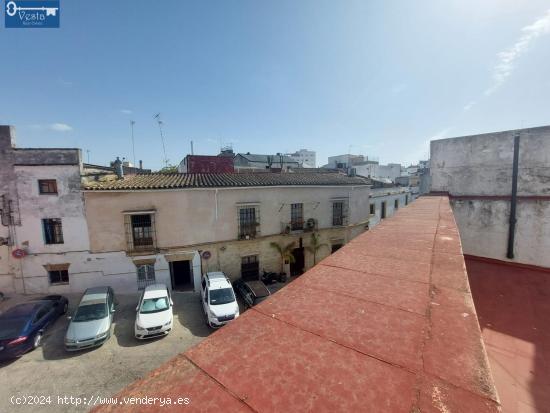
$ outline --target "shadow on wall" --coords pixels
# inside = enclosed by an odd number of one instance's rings
[[[472,292],[477,313],[497,390],[499,394],[504,411],[518,411],[527,406],[534,407],[537,411],[546,412],[550,404],[550,333],[548,321],[550,317],[550,272],[521,268],[503,264],[487,262],[466,258],[466,264]]]

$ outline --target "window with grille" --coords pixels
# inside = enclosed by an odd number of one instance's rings
[[[136,266],[137,272],[137,276],[138,288],[141,289],[145,288],[148,285],[154,284],[156,282],[155,277],[155,273],[154,264],[142,264]]]
[[[259,234],[259,209],[250,205],[249,207],[243,207],[239,208],[238,213],[238,221],[239,227],[238,232],[239,239],[243,239],[254,238]]]
[[[394,204],[394,209],[398,209],[399,207],[399,200],[397,199],[395,199]]]
[[[241,277],[245,280],[259,280],[259,262],[257,254],[252,256],[246,256],[241,258]]]
[[[332,203],[333,210],[332,225],[335,226],[341,226],[345,225],[345,202],[343,201],[337,201]]]
[[[57,218],[52,218],[48,219],[42,219],[45,244],[63,244],[64,242],[63,238],[62,225],[61,219]]]
[[[56,194],[58,193],[57,188],[57,184],[55,179],[49,179],[47,180],[38,180],[39,190],[39,194]]]
[[[50,284],[65,284],[69,283],[69,277],[68,270],[50,270],[52,271],[48,271],[49,281],[50,279]]]
[[[133,251],[142,250],[147,250],[155,248],[156,244],[154,222],[154,214],[134,214],[134,215],[125,215],[126,223],[126,228],[129,250]]]
[[[303,230],[304,225],[303,210],[303,204],[301,203],[295,203],[291,204],[291,230]]]
[[[375,205],[376,204],[372,203],[370,205],[370,214],[373,215],[375,214]]]

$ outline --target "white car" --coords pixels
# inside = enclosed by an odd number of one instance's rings
[[[167,287],[163,284],[156,284],[147,286],[141,295],[136,309],[135,332],[136,339],[147,339],[166,335],[171,331],[173,323],[173,311],[172,313],[173,302]]]
[[[214,328],[220,327],[230,321],[239,317],[239,308],[231,283],[223,272],[209,272],[202,276],[201,287],[201,300],[208,325]]]

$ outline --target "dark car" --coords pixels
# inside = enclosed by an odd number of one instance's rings
[[[68,299],[59,295],[50,295],[34,300],[16,305],[0,315],[0,360],[16,358],[33,349],[40,345],[43,333],[49,325],[53,324],[59,316],[66,313],[68,308]]]
[[[267,298],[270,294],[270,292],[262,281],[257,280],[255,281],[244,281],[240,279],[234,282],[234,288],[238,295],[240,295],[243,300],[245,307],[251,307],[259,303]]]

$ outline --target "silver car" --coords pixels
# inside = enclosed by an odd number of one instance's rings
[[[109,339],[115,308],[114,292],[111,287],[96,287],[87,289],[84,294],[74,314],[70,319],[70,323],[67,330],[65,338],[65,349],[68,351],[74,351],[99,346]]]

